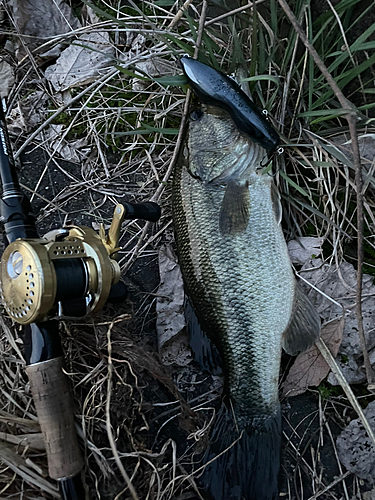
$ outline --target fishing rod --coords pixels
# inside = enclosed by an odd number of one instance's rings
[[[125,297],[125,290],[119,286],[121,273],[116,257],[121,226],[124,219],[143,219],[155,223],[160,217],[160,206],[151,202],[137,204],[127,203],[116,206],[107,236],[102,225],[98,234],[90,227],[73,225],[51,231],[42,237],[38,235],[29,200],[22,191],[19,184],[7,129],[2,101],[0,101],[0,176],[1,180],[0,219],[5,247],[0,263],[0,297],[10,318],[24,327],[24,345],[27,375],[46,447],[49,475],[58,482],[60,494],[63,500],[81,500],[86,498],[82,470],[84,464],[75,429],[73,402],[68,378],[63,371],[64,360],[60,337],[58,331],[59,320],[83,318],[99,310],[108,299]]]

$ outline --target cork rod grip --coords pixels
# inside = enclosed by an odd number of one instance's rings
[[[84,464],[79,447],[75,429],[72,400],[68,378],[63,372],[63,358],[59,357],[50,360],[26,366],[31,389],[46,447],[50,477],[57,480],[74,476],[79,473]]]

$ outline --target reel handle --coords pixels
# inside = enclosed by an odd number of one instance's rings
[[[152,222],[157,222],[161,215],[161,209],[159,205],[153,202],[147,202],[135,204],[127,202],[126,201],[123,205],[125,209],[125,215],[124,219],[130,220],[133,219],[141,219],[146,220]]]

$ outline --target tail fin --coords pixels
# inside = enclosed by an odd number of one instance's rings
[[[268,417],[260,417],[249,419],[248,424],[243,430],[237,428],[232,413],[223,402],[211,435],[209,447],[204,457],[204,461],[207,465],[199,481],[202,488],[213,500],[272,500],[278,496],[277,487],[277,479],[280,463],[281,421],[280,411]]]

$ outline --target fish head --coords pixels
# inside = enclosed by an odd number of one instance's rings
[[[189,156],[189,170],[192,176],[208,184],[217,185],[224,185],[231,181],[243,183],[250,182],[253,174],[258,176],[263,170],[261,163],[267,156],[265,149],[238,130],[229,114],[225,110],[212,106],[203,106],[199,109],[193,111],[190,118],[186,152]]]

